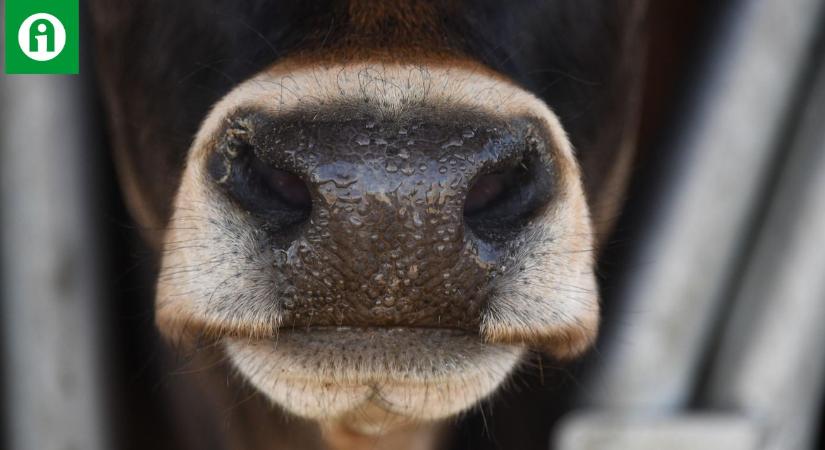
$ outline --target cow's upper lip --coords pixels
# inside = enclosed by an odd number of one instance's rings
[[[436,333],[445,333],[454,336],[477,336],[481,339],[480,330],[476,328],[420,325],[386,325],[354,324],[344,323],[332,325],[324,324],[295,324],[284,321],[269,324],[262,322],[257,323],[231,322],[220,320],[211,321],[189,316],[160,314],[155,316],[158,325],[165,335],[174,343],[184,343],[194,339],[220,340],[227,338],[244,339],[251,342],[269,340],[277,340],[280,335],[287,333],[302,333],[307,334],[324,333],[332,331],[366,334],[401,332]]]

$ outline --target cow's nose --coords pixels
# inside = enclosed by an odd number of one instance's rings
[[[554,185],[549,157],[529,120],[395,118],[382,120],[368,119],[271,118],[263,114],[247,114],[229,121],[229,125],[209,160],[209,173],[235,204],[245,211],[265,237],[262,247],[271,254],[272,301],[281,309],[287,324],[322,326],[416,326],[476,329],[491,280],[499,273],[523,235],[522,231],[551,200]]]

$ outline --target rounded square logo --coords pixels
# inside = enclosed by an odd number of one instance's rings
[[[79,67],[79,45],[78,0],[6,0],[5,5],[5,73],[10,74],[77,74]]]

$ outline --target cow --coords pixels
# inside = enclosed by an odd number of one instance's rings
[[[154,315],[159,330],[180,353],[199,363],[178,403],[179,416],[214,416],[213,426],[192,433],[193,448],[274,449],[413,449],[462,448],[461,421],[495,402],[517,412],[524,397],[516,373],[548,357],[560,362],[578,356],[593,344],[601,320],[595,258],[620,208],[637,142],[645,43],[643,0],[354,0],[144,1],[90,0],[97,67],[120,181],[128,207],[159,262]],[[497,435],[495,448],[544,448],[548,442],[534,431]]]

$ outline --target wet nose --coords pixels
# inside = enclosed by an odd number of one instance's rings
[[[477,329],[489,286],[528,226],[552,200],[553,185],[552,164],[528,120],[506,121],[474,117],[356,118],[272,117],[259,113],[241,115],[231,120],[209,160],[209,174],[231,202],[244,211],[264,237],[262,248],[271,258],[268,276],[272,278],[273,303],[281,310],[287,324],[319,326],[411,326]]]

